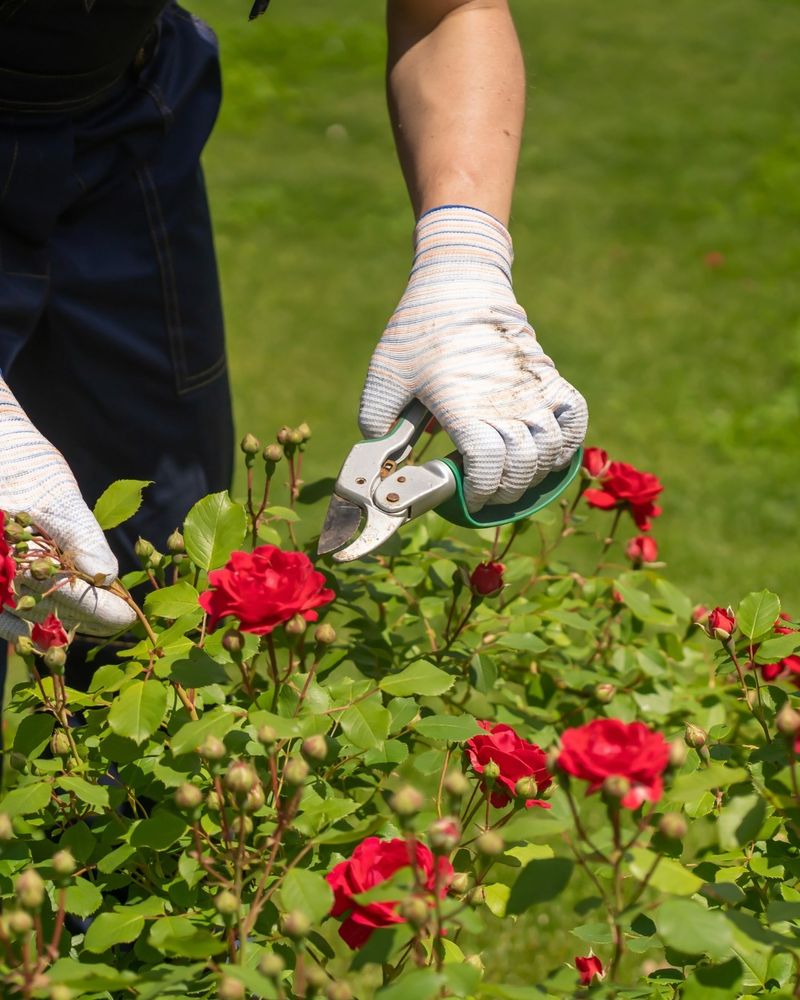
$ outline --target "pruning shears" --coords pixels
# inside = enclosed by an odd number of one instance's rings
[[[386,436],[357,443],[348,454],[337,479],[318,544],[318,555],[332,553],[336,562],[347,562],[364,557],[386,541],[404,524],[430,510],[458,526],[474,528],[493,527],[525,519],[556,499],[572,482],[581,465],[582,453],[580,448],[565,468],[553,471],[511,504],[488,505],[473,514],[468,510],[464,493],[462,460],[458,452],[417,465],[403,463],[409,456],[414,445],[431,419],[431,415],[423,404],[414,400]]]

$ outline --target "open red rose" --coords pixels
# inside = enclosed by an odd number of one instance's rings
[[[601,980],[604,976],[604,971],[602,963],[598,957],[593,955],[581,957],[574,957],[575,965],[580,977],[580,984],[586,986],[590,985],[595,976]]]
[[[503,576],[505,569],[505,564],[498,562],[483,562],[476,567],[470,576],[470,586],[473,593],[479,596],[491,596],[499,592],[502,588],[504,583]]]
[[[708,618],[705,624],[705,629],[707,633],[711,638],[726,639],[732,634],[736,627],[735,615],[728,609],[717,607],[709,613]]]
[[[315,571],[308,557],[303,552],[286,552],[272,544],[258,547],[251,553],[241,551],[233,552],[225,568],[209,572],[209,581],[213,589],[200,594],[199,603],[210,616],[210,629],[214,629],[220,619],[230,616],[237,618],[242,631],[260,635],[269,634],[278,626],[300,613],[306,621],[317,621],[318,615],[314,609],[333,600],[335,596],[333,591],[325,588],[325,579],[322,573]]]
[[[499,774],[495,781],[491,794],[491,803],[496,807],[503,807],[516,797],[516,784],[522,778],[532,777],[536,783],[538,793],[542,792],[550,786],[552,779],[547,769],[546,756],[539,746],[520,737],[512,727],[504,724],[493,725],[488,721],[480,721],[479,725],[487,732],[473,737],[466,743],[466,750],[473,770],[481,775],[490,761],[499,766]],[[550,804],[540,799],[531,798],[525,801],[526,808],[536,806],[550,809]]]
[[[6,515],[4,511],[0,511],[0,607],[5,606],[11,608],[16,607],[16,597],[13,587],[13,581],[15,577],[17,568],[4,534],[5,530]]]
[[[435,857],[427,846],[418,842],[412,844],[402,839],[383,840],[377,837],[369,837],[359,844],[348,859],[338,864],[325,876],[334,893],[334,903],[329,915],[337,917],[347,914],[338,932],[351,949],[363,947],[375,929],[405,922],[397,910],[400,901],[384,901],[361,905],[352,898],[385,881],[403,868],[415,867],[419,884],[430,894],[436,893],[443,899],[454,873],[450,860],[443,856]],[[433,907],[434,899],[425,897],[425,902]]]
[[[636,568],[645,563],[655,562],[658,557],[658,549],[657,544],[652,537],[644,535],[639,535],[629,540],[626,546],[626,554]]]
[[[800,687],[800,656],[792,654],[774,663],[766,664],[760,666],[763,678],[768,684],[777,680],[788,680],[797,687]]]
[[[40,623],[33,624],[31,635],[32,640],[38,649],[45,651],[51,647],[64,646],[68,644],[69,638],[62,624],[56,615],[51,613]]]
[[[612,461],[600,479],[601,487],[586,490],[583,494],[590,506],[608,510],[621,508],[629,510],[638,528],[643,531],[650,530],[650,519],[661,515],[661,509],[654,503],[655,499],[663,489],[663,485],[655,475],[640,471],[626,463]]]
[[[595,447],[589,447],[584,450],[582,461],[582,468],[593,478],[599,478],[608,470],[609,464],[608,453],[603,449]]]
[[[790,634],[798,630],[791,627],[787,627],[783,623],[788,622],[791,626],[791,616],[784,612],[781,612],[774,626],[774,632],[777,634]]]
[[[608,777],[622,777],[630,781],[630,789],[621,800],[621,806],[631,809],[638,808],[644,801],[657,802],[662,797],[663,787],[661,776],[669,761],[669,745],[661,734],[653,731],[640,722],[625,723],[617,719],[601,718],[579,727],[566,730],[562,735],[562,749],[558,758],[558,766],[568,773],[589,783],[587,794],[597,792]]]

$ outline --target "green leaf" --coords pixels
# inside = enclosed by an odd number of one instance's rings
[[[704,792],[726,787],[745,780],[749,777],[745,768],[727,767],[715,762],[706,768],[702,768],[688,774],[679,775],[675,780],[668,794],[669,799],[673,801],[690,801],[696,798]]]
[[[163,901],[152,897],[137,904],[117,908],[112,912],[102,913],[93,920],[86,933],[83,946],[86,950],[96,953],[104,953],[116,944],[129,943],[137,939],[143,930],[146,916],[154,916],[163,911]]]
[[[149,935],[149,944],[158,951],[168,955],[189,958],[201,958],[221,953],[226,949],[226,944],[207,930],[192,923],[186,916],[174,916],[161,918],[153,923]]]
[[[762,642],[755,654],[755,661],[760,664],[776,662],[790,655],[800,647],[800,632],[794,632],[789,634],[776,636]]]
[[[339,718],[342,729],[348,738],[354,745],[363,749],[372,749],[379,746],[387,737],[391,720],[390,713],[382,704],[378,697],[371,698],[357,702],[344,711]]]
[[[176,619],[182,615],[194,611],[198,606],[198,592],[188,581],[182,580],[170,586],[150,592],[145,598],[144,609],[149,616],[161,617],[171,619]]]
[[[411,695],[430,696],[439,695],[448,690],[454,684],[455,678],[425,660],[419,660],[397,674],[387,676],[382,679],[379,686],[382,690],[391,695],[398,696],[407,696]]]
[[[153,734],[162,722],[167,706],[167,688],[160,681],[154,680],[135,681],[112,703],[108,717],[108,723],[113,732],[120,736],[131,739],[140,744]]]
[[[472,716],[465,714],[457,716],[439,715],[433,715],[422,718],[413,727],[414,731],[426,738],[434,740],[443,740],[451,742],[462,742],[467,740],[483,731]]]
[[[92,806],[99,809],[107,808],[109,804],[109,796],[108,787],[91,783],[79,776],[67,776],[59,779],[59,786],[63,789],[74,794],[78,800],[79,804],[87,803]]]
[[[103,897],[101,892],[94,883],[83,877],[76,877],[66,890],[66,911],[81,917],[87,917],[94,913],[102,905]]]
[[[197,502],[187,515],[184,526],[184,537],[187,554],[195,565],[206,570],[216,569],[225,564],[232,551],[241,547],[246,531],[246,514],[243,506],[231,500],[226,491],[207,496]]]
[[[546,643],[537,636],[532,633],[506,633],[497,639],[495,645],[506,648],[534,653],[544,652],[548,648]]]
[[[712,966],[702,966],[694,969],[687,979],[681,991],[681,1000],[734,1000],[740,996],[740,989],[743,973],[742,964],[738,958],[734,957],[723,964]]]
[[[212,712],[205,714],[200,719],[186,723],[175,733],[171,740],[172,751],[175,756],[195,751],[209,735],[222,739],[235,723],[237,717],[221,708]]]
[[[104,531],[114,528],[130,518],[137,512],[142,502],[142,491],[153,481],[127,480],[118,480],[110,485],[103,493],[95,504],[93,513],[99,525]]]
[[[83,996],[88,991],[122,990],[127,994],[137,980],[135,974],[129,971],[118,970],[106,964],[87,961],[86,957],[82,956],[81,960],[66,957],[58,959],[47,971],[48,979],[53,983],[68,984],[78,989]]]
[[[159,851],[164,851],[179,839],[186,829],[187,825],[184,819],[166,809],[157,808],[151,817],[138,822],[133,828],[130,838],[130,844],[135,847],[149,847]]]
[[[748,594],[740,603],[736,613],[737,624],[742,634],[752,641],[772,632],[774,624],[780,613],[781,606],[778,596],[767,590]]]
[[[664,856],[660,857],[647,849],[634,848],[629,851],[631,872],[642,881],[651,870],[653,863],[659,858],[658,862],[649,879],[649,884],[657,890],[677,896],[690,896],[699,891],[704,884],[703,880],[687,869],[677,860]]]
[[[35,759],[48,743],[56,721],[52,714],[37,712],[24,717],[18,727],[14,739],[13,750],[27,759]]]
[[[721,912],[707,909],[698,903],[687,899],[672,899],[660,904],[651,914],[659,934],[666,945],[688,955],[708,954],[713,958],[724,958],[729,956],[732,942],[732,934],[730,925]]]
[[[390,985],[379,990],[376,995],[376,1000],[428,1000],[438,994],[443,980],[443,976],[431,969],[415,969],[393,981]]]
[[[299,515],[293,510],[284,506],[275,505],[265,508],[264,514],[270,517],[281,519],[291,523],[298,522],[300,519]]]
[[[284,911],[298,910],[306,915],[313,925],[319,922],[330,912],[333,905],[333,893],[325,878],[320,874],[306,869],[294,868],[288,872],[281,887],[281,898]]]
[[[178,682],[187,688],[199,688],[217,684],[229,684],[229,678],[225,668],[211,657],[206,651],[194,646],[189,652],[187,657],[174,661],[171,667],[170,679]]]
[[[574,862],[566,858],[533,859],[522,871],[512,887],[506,910],[508,915],[522,914],[532,905],[549,901],[557,897],[566,887],[574,869]]]
[[[8,793],[0,802],[0,811],[12,818],[39,812],[45,808],[50,800],[52,787],[49,782],[39,781],[30,784],[19,786]]]

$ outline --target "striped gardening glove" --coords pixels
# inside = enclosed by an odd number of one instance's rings
[[[77,483],[64,458],[33,426],[4,381],[0,377],[0,509],[10,514],[26,512],[83,574],[110,584],[118,575],[117,562],[91,512],[82,499]],[[123,599],[81,580],[64,584],[30,610],[17,614],[6,608],[0,612],[0,637],[13,642],[30,631],[26,620],[41,621],[54,610],[67,628],[77,625],[80,631],[100,636],[111,635],[131,625],[135,616]],[[39,581],[23,573],[14,581],[18,596],[51,590],[64,576]]]
[[[565,466],[583,440],[587,426],[587,406],[581,394],[559,375],[552,360],[543,352],[512,290],[511,271],[513,253],[510,235],[499,221],[479,209],[448,205],[423,214],[415,229],[415,255],[408,286],[373,354],[361,398],[359,421],[363,433],[371,438],[383,435],[415,396],[430,410],[464,458],[466,504],[473,513],[488,503],[511,503],[553,470]]]

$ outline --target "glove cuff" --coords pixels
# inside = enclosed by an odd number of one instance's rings
[[[434,274],[439,271],[462,274],[466,278],[479,278],[483,275],[496,282],[500,271],[510,287],[513,252],[511,237],[501,222],[481,209],[459,205],[443,205],[429,210],[420,217],[414,231],[415,255],[411,275]]]

